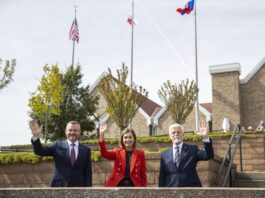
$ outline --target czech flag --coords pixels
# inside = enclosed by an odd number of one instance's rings
[[[190,14],[192,11],[194,7],[194,0],[192,0],[188,2],[184,7],[185,8],[178,8],[176,11],[180,13],[182,15],[186,14]]]

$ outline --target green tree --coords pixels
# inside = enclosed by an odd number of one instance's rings
[[[103,96],[107,102],[107,106],[106,111],[120,129],[121,131],[128,126],[132,119],[135,115],[139,107],[144,99],[144,96],[148,96],[148,92],[140,86],[136,86],[132,89],[126,85],[126,81],[128,76],[128,69],[123,62],[121,70],[117,70],[117,79],[113,76],[111,71],[112,70],[108,69],[108,74],[103,78],[98,87],[100,92]]]
[[[82,131],[92,131],[95,127],[95,123],[91,118],[94,114],[96,110],[98,102],[98,96],[92,96],[89,92],[89,85],[85,86],[82,86],[82,79],[83,75],[81,73],[81,66],[79,65],[75,67],[71,66],[66,69],[66,72],[61,75],[61,82],[64,88],[63,93],[63,101],[60,106],[60,111],[61,111],[60,115],[53,115],[50,124],[50,128],[52,128],[53,132],[49,134],[49,139],[53,141],[54,140],[61,139],[65,137],[65,126],[68,121],[75,120],[79,121],[81,126]]]
[[[165,103],[171,115],[172,119],[176,122],[180,124],[184,124],[186,119],[188,116],[192,111],[197,98],[198,88],[194,82],[195,81],[190,82],[187,78],[185,82],[184,80],[179,84],[171,84],[170,81],[165,82],[161,87],[158,92],[158,95],[161,100]]]
[[[1,58],[0,60],[0,72],[1,70],[0,79],[0,91],[5,87],[11,82],[13,81],[13,78],[12,78],[15,71],[16,61],[15,59],[10,60],[12,61],[6,60],[5,62],[5,66],[2,66],[2,62],[3,62]]]
[[[51,122],[51,119],[52,115],[60,115],[61,111],[60,106],[63,100],[63,86],[61,82],[60,77],[59,69],[57,65],[54,65],[50,67],[46,64],[43,68],[44,73],[38,86],[35,92],[31,94],[31,97],[28,104],[31,109],[30,115],[33,119],[37,119],[39,123],[43,126],[45,126],[44,135],[45,141],[46,143],[49,138],[48,137],[49,130],[48,129],[49,122]]]

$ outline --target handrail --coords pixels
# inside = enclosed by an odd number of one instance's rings
[[[228,144],[220,167],[219,171],[217,175],[215,184],[218,186],[222,171],[226,161],[228,165],[228,166],[223,183],[222,182],[222,187],[224,187],[226,183],[229,174],[230,177],[230,181],[229,184],[231,188],[232,186],[232,166],[235,155],[238,146],[239,144],[240,154],[240,162],[241,172],[243,171],[242,162],[242,153],[241,140],[241,136],[242,130],[240,126],[240,124],[237,124],[234,129],[231,137]],[[231,148],[234,138],[235,135],[238,130],[238,136],[232,154],[231,153]],[[227,158],[228,156],[228,160]]]

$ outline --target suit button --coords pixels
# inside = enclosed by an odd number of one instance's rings
[[[138,178],[138,175],[134,176],[137,178]]]
[[[119,165],[121,166],[122,164],[120,161]]]
[[[136,164],[136,168],[138,165],[139,164]]]
[[[120,168],[116,169],[119,171],[120,171]]]
[[[137,168],[135,171],[136,172],[138,172]]]
[[[119,173],[116,173],[117,176],[119,176]]]

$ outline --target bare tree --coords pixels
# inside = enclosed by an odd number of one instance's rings
[[[148,92],[140,86],[135,86],[131,88],[125,84],[128,76],[128,69],[123,62],[121,70],[117,70],[117,80],[113,75],[110,69],[108,69],[109,73],[103,78],[98,87],[100,92],[103,96],[107,102],[107,106],[106,111],[120,129],[121,131],[129,125],[136,113],[139,107],[144,99],[148,94]]]
[[[0,91],[5,87],[11,82],[13,81],[13,78],[12,78],[15,71],[16,61],[15,59],[10,60],[12,61],[6,60],[5,62],[5,66],[2,67],[2,62],[3,62],[1,58],[0,60],[0,72],[1,70],[0,79]]]
[[[198,88],[192,79],[191,83],[187,78],[184,82],[184,80],[179,84],[171,84],[170,81],[165,82],[161,87],[158,92],[158,95],[161,100],[166,104],[171,115],[173,120],[178,123],[180,124],[184,124],[186,119],[188,116],[192,111],[197,98]]]

